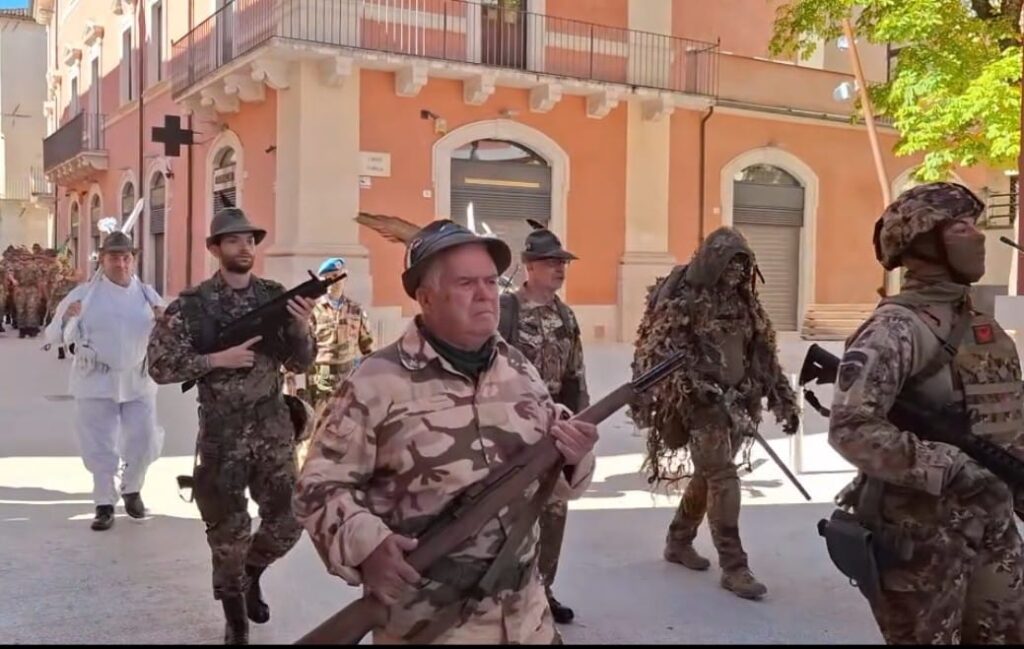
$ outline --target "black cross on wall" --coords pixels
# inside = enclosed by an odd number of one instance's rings
[[[183,145],[192,145],[194,132],[190,130],[181,129],[181,118],[177,115],[165,115],[164,127],[152,127],[152,141],[164,144],[164,155],[170,157],[178,157],[180,154],[180,147]]]

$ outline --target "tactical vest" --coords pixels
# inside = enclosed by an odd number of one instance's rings
[[[503,293],[500,298],[500,308],[498,330],[502,337],[511,345],[515,346],[518,339],[519,326],[520,304],[518,297],[515,293]],[[572,338],[579,335],[580,331],[575,321],[570,315],[568,307],[556,296],[554,303],[558,314],[564,326]]]
[[[182,315],[194,349],[198,353],[207,353],[215,344],[219,328],[227,324],[231,319],[221,308],[221,299],[211,280],[207,280],[194,287],[187,288],[179,294]],[[257,305],[263,304],[275,297],[269,286],[263,280],[253,277],[253,289]]]

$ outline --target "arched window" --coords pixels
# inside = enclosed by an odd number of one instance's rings
[[[98,224],[102,217],[102,209],[100,195],[95,193],[92,197],[90,207],[90,219],[92,243],[92,252],[97,254],[102,242],[102,234],[99,229]]]
[[[77,267],[78,261],[78,252],[80,220],[80,212],[79,203],[76,201],[71,204],[70,210],[69,227],[69,236],[70,234],[69,244],[71,252],[73,267]]]
[[[214,214],[226,207],[237,207],[236,158],[234,148],[226,147],[218,153],[214,160],[213,171],[213,204]]]
[[[158,172],[151,177],[149,195],[149,239],[151,244],[152,258],[152,286],[160,294],[164,294],[165,234],[166,192],[166,180],[163,173]]]
[[[134,184],[132,182],[128,182],[123,185],[121,196],[121,205],[120,212],[122,225],[128,218],[134,207],[136,201]]]
[[[801,183],[793,176],[786,171],[778,167],[765,164],[757,164],[746,167],[736,174],[734,180],[737,182],[758,184],[761,185],[778,185],[794,187],[800,187]]]

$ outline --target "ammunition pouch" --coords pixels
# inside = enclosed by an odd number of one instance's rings
[[[200,512],[202,520],[208,525],[213,525],[225,519],[229,513],[229,507],[227,494],[223,493],[218,484],[218,473],[220,469],[220,463],[215,459],[211,462],[204,453],[203,462],[195,467],[192,479],[194,500]]]

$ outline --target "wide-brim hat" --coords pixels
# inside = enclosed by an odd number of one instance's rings
[[[522,258],[526,261],[535,261],[545,259],[557,259],[569,261],[575,260],[579,258],[563,248],[559,238],[551,231],[543,229],[532,231],[526,238]]]
[[[211,221],[210,234],[206,240],[207,246],[213,245],[222,236],[233,234],[254,234],[256,246],[260,244],[267,234],[266,230],[254,226],[247,218],[244,212],[239,208],[230,207],[220,210]]]
[[[124,233],[116,231],[108,235],[97,250],[97,253],[119,253],[128,252],[133,254],[137,252],[137,248],[135,247],[131,237]]]
[[[409,297],[415,298],[415,293],[431,260],[444,251],[468,244],[483,244],[494,262],[499,275],[503,274],[511,264],[512,253],[507,244],[499,239],[487,236],[481,236],[454,222],[446,219],[432,222],[420,230],[409,243],[405,259],[405,270],[402,275],[403,288]]]

